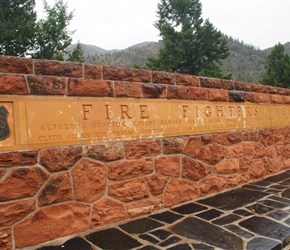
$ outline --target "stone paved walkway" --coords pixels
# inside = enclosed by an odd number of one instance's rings
[[[111,249],[119,250],[124,249],[153,250],[158,249],[181,250],[187,250],[196,249],[200,250],[221,249],[237,250],[242,249],[264,250],[273,249],[286,249],[290,241],[290,171],[283,173],[252,184],[208,198],[199,200],[176,207],[159,213],[136,219],[126,223],[120,224],[116,227],[102,230],[81,237],[77,237],[67,241],[63,244],[59,246],[47,246],[38,249],[40,250],[78,250]]]

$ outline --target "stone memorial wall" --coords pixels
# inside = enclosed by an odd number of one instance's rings
[[[1,56],[0,61],[0,249],[19,249],[37,245],[63,237],[78,234],[165,208],[241,186],[246,183],[253,182],[290,168],[290,90],[255,84],[145,70],[32,59]]]

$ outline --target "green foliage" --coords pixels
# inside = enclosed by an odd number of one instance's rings
[[[28,54],[33,48],[35,40],[36,17],[35,6],[35,0],[0,0],[0,54],[4,55],[17,56],[24,56]]]
[[[76,48],[72,50],[73,51],[69,53],[69,56],[67,61],[75,62],[79,62],[83,63],[85,61],[84,52],[80,43],[78,41]]]
[[[37,24],[36,49],[35,53],[33,55],[34,58],[45,59],[63,59],[65,51],[71,44],[72,40],[71,36],[74,32],[69,31],[67,28],[71,21],[73,17],[73,12],[68,12],[67,5],[63,0],[58,0],[52,7],[44,0],[44,8],[47,15],[45,19],[41,19]]]
[[[271,52],[267,57],[266,59],[265,72],[262,76],[262,78],[261,83],[267,85],[278,86],[279,87],[290,88],[290,58],[288,54],[285,54],[284,47],[279,43],[275,45]]]
[[[148,58],[147,67],[154,70],[158,70],[181,73],[196,75],[207,74],[203,76],[218,77],[223,77],[222,72],[219,68],[221,61],[229,56],[229,52],[226,38],[207,20],[204,21],[201,17],[202,11],[201,3],[197,0],[162,0],[158,5],[157,15],[159,19],[155,23],[155,27],[160,30],[160,35],[163,40],[164,47],[160,50],[157,58]]]

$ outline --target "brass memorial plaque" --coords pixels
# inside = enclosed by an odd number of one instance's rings
[[[0,151],[19,149],[40,148],[105,142],[168,137],[235,131],[252,130],[256,129],[285,127],[290,125],[290,105],[248,104],[243,103],[165,100],[94,98],[27,97],[7,97],[0,98]]]

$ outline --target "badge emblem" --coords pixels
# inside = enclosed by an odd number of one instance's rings
[[[0,106],[0,141],[3,140],[7,139],[10,135],[10,130],[7,119],[9,113],[5,107],[4,106]]]

